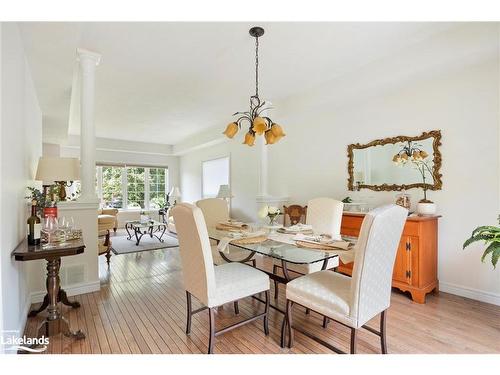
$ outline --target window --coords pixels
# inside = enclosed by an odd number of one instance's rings
[[[222,158],[215,159],[202,162],[202,194],[203,198],[207,198],[216,197],[220,186],[224,184],[229,184],[229,174],[230,166],[229,157],[224,157]]]
[[[158,209],[163,207],[165,203],[165,196],[168,189],[168,169],[160,167],[124,166],[118,166],[104,165],[96,167],[96,190],[101,200],[101,207],[108,207],[134,209]]]
[[[129,167],[127,170],[127,208],[145,208],[145,168]]]
[[[165,168],[149,168],[149,196],[150,208],[158,209],[164,206],[165,202],[166,189],[165,182]]]

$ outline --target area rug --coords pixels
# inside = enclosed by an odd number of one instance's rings
[[[174,248],[179,246],[178,240],[174,237],[166,233],[165,233],[162,238],[165,242],[161,242],[155,237],[151,238],[147,235],[144,235],[141,239],[139,245],[136,246],[136,240],[134,236],[129,240],[127,239],[127,235],[121,236],[115,236],[111,237],[112,249],[113,253],[117,255],[126,254],[145,251],[163,249],[170,248]]]

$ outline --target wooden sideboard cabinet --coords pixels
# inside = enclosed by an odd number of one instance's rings
[[[438,292],[439,283],[437,277],[438,223],[439,216],[422,217],[418,216],[409,216],[404,227],[396,257],[393,271],[392,286],[401,290],[410,292],[413,300],[418,303],[425,303],[425,296],[433,290]],[[341,234],[351,236],[358,236],[364,216],[363,214],[344,212],[341,227]],[[340,263],[337,271],[348,275],[352,275],[353,262],[346,264]]]

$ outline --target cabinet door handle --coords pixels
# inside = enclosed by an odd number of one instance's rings
[[[411,243],[409,239],[406,243],[406,249],[407,251],[411,251]]]

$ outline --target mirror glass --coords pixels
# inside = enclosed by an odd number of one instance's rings
[[[418,137],[409,137],[403,136],[378,140],[365,145],[355,144],[349,146],[349,189],[366,188],[374,190],[398,190],[422,187],[433,190],[440,189],[441,185],[439,170],[441,159],[438,148],[440,144],[440,131],[433,131]]]

